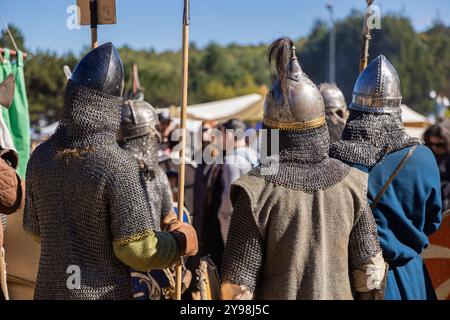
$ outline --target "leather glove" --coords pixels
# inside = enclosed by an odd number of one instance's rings
[[[170,223],[175,220],[177,220],[177,216],[173,210],[171,210],[169,214],[161,220],[161,230],[166,231],[170,230],[169,229]]]
[[[186,223],[176,220],[172,220],[169,225],[169,232],[174,236],[177,241],[179,249],[181,253],[181,256],[193,256],[197,254],[198,250],[198,244],[197,235],[195,229],[190,225]]]

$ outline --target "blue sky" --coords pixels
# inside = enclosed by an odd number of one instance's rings
[[[325,8],[326,0],[191,0],[191,39],[201,47],[213,41],[222,44],[236,43],[241,44],[257,44],[263,42],[267,43],[283,35],[297,38],[308,34],[317,19],[328,20],[328,13]],[[158,51],[180,49],[181,35],[182,0],[116,0],[118,9],[118,25],[99,27],[99,43],[110,41],[119,46],[126,44],[134,48],[154,48]],[[18,25],[25,34],[27,47],[34,49],[48,49],[62,53],[70,50],[77,52],[90,44],[90,31],[88,27],[84,27],[79,30],[70,30],[65,26],[68,15],[66,11],[68,6],[74,4],[77,0],[0,0],[0,10],[7,21]],[[382,9],[382,14],[388,12],[403,12],[412,19],[414,27],[420,31],[426,29],[437,16],[448,25],[450,25],[450,0],[374,0]],[[365,7],[365,0],[333,0],[336,19],[346,17],[352,8],[361,9]]]

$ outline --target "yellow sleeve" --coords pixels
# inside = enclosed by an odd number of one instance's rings
[[[179,259],[179,251],[177,243],[174,237],[170,233],[164,232],[153,232],[142,239],[124,244],[113,244],[114,251],[117,258],[127,265],[138,271],[148,271],[152,269],[162,269],[170,267]]]

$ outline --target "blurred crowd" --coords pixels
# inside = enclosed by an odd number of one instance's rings
[[[443,210],[444,212],[450,209],[450,138],[450,119],[442,119],[430,126],[425,132],[423,136],[423,141],[432,151],[436,159],[439,168],[441,181],[441,188],[443,204]]]

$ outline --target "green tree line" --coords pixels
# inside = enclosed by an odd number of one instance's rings
[[[431,89],[450,97],[450,28],[436,21],[430,29],[421,33],[416,33],[409,19],[401,15],[390,14],[384,16],[381,23],[381,30],[373,30],[369,56],[373,58],[383,53],[396,67],[401,77],[403,101],[415,110],[425,114],[432,112],[435,104],[428,96]],[[222,46],[212,43],[204,48],[199,48],[192,42],[190,54],[189,87],[189,104],[199,103],[238,96],[250,93],[264,93],[273,81],[273,75],[267,63],[266,53],[268,44],[242,46],[233,44]],[[62,69],[65,64],[73,69],[81,55],[72,53],[60,55],[49,51],[32,52],[32,58],[26,61],[25,73],[32,122],[44,118],[51,122],[58,119],[63,103],[63,94],[66,81]],[[145,91],[145,99],[157,108],[180,104],[180,82],[181,56],[179,51],[134,50],[128,47],[123,47],[119,49],[126,71],[126,82],[129,83],[130,73],[133,63],[138,65],[141,84]],[[358,75],[358,68],[363,18],[361,13],[354,11],[346,18],[336,22],[336,83],[343,91],[349,104],[354,83]],[[296,39],[297,53],[304,71],[318,84],[328,81],[329,26],[321,21],[317,21],[308,36]],[[26,42],[19,28],[10,26],[20,48],[26,48]],[[8,36],[4,32],[0,40],[0,47],[12,47]]]

